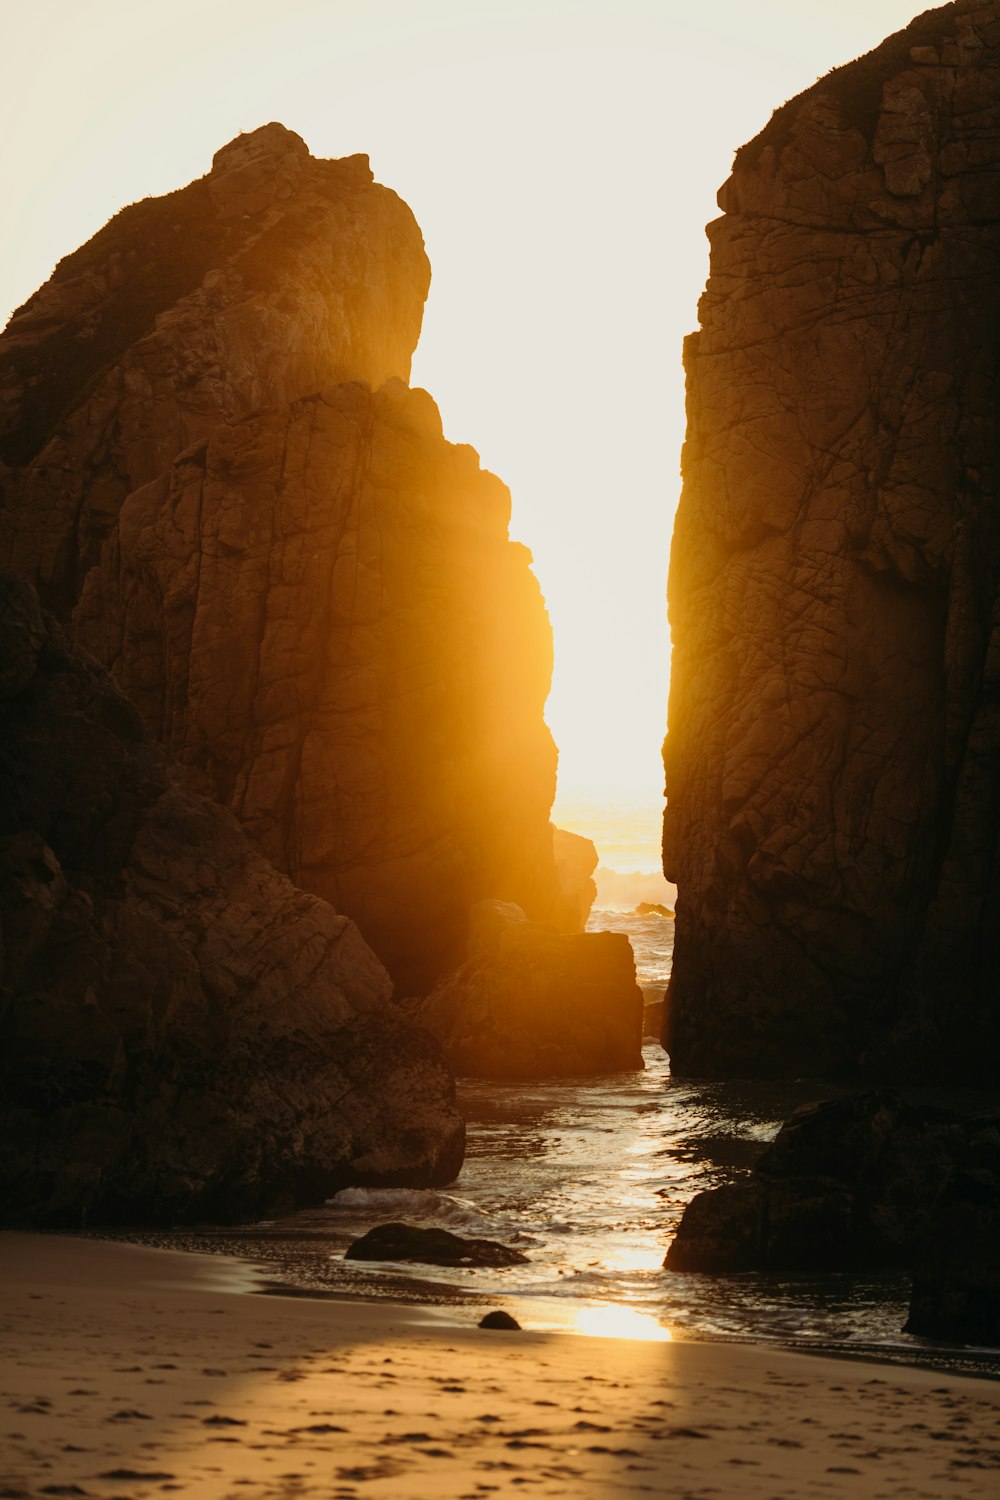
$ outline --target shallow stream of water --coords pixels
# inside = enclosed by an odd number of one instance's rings
[[[1000,1353],[950,1350],[903,1334],[909,1286],[904,1275],[704,1276],[666,1271],[662,1261],[685,1205],[696,1192],[745,1175],[795,1105],[839,1091],[816,1083],[695,1082],[671,1079],[665,1052],[652,1042],[645,1049],[646,1070],[590,1079],[505,1084],[466,1080],[459,1085],[460,1102],[468,1124],[468,1154],[459,1179],[445,1190],[347,1189],[321,1208],[244,1229],[156,1236],[155,1243],[232,1251],[265,1264],[272,1290],[391,1297],[450,1304],[471,1299],[515,1305],[536,1326],[637,1337],[724,1337],[935,1364],[1000,1374]],[[391,1220],[441,1226],[462,1234],[490,1237],[524,1251],[527,1263],[499,1270],[385,1266],[343,1261],[343,1250],[370,1227]],[[594,914],[590,927],[626,931],[634,943],[639,977],[647,991],[667,981],[674,923],[661,917],[603,910]]]

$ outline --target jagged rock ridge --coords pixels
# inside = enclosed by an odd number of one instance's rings
[[[998,1059],[1000,935],[1000,635],[996,341],[1000,294],[1000,6],[966,0],[927,14],[867,57],[831,75],[782,108],[758,138],[740,151],[719,200],[724,216],[709,226],[713,260],[697,333],[687,342],[688,428],[669,586],[674,652],[666,765],[665,873],[679,888],[668,1044],[675,1067],[687,1073],[832,1073],[850,1069],[992,1079]]]
[[[557,756],[542,715],[551,671],[551,631],[527,551],[508,541],[509,495],[470,449],[446,443],[432,399],[405,386],[430,274],[418,229],[407,207],[372,180],[366,158],[316,162],[295,134],[271,124],[219,151],[208,177],[175,194],[127,209],[71,258],[13,320],[0,345],[0,453],[20,466],[1,472],[0,550],[107,667],[199,789],[231,808],[260,849],[297,882],[355,918],[403,991],[425,991],[462,952],[468,909],[486,896],[514,900],[535,917],[579,922],[581,903],[556,872],[549,821]]]
[[[393,1003],[389,978],[350,920],[295,887],[254,850],[227,811],[188,790],[108,676],[63,638],[25,584],[0,573],[0,780],[0,1212],[4,1223],[163,1222],[258,1217],[322,1198],[348,1184],[425,1185],[450,1181],[461,1166],[464,1135],[451,1077],[432,1038],[408,1025]]]

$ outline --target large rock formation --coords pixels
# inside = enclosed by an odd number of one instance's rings
[[[229,1219],[288,1209],[353,1184],[435,1184],[453,1179],[461,1164],[464,1134],[451,1079],[434,1039],[408,1025],[392,1001],[389,978],[350,920],[295,887],[255,852],[229,813],[180,785],[165,753],[150,741],[135,710],[94,663],[64,641],[26,585],[0,574],[0,783],[0,1200],[5,1224]]]
[[[112,670],[154,732],[192,772],[200,788],[232,809],[259,847],[297,882],[355,918],[402,988],[423,991],[462,950],[470,901],[494,893],[546,910],[556,894],[549,814],[556,756],[542,717],[552,664],[546,613],[524,549],[508,542],[509,496],[503,484],[481,470],[471,449],[446,444],[431,397],[393,380],[373,394],[360,383],[345,384],[215,431],[208,441],[184,452],[166,475],[130,495],[76,610],[76,635]]]
[[[674,652],[666,767],[665,873],[680,887],[668,1043],[675,1068],[689,1074],[827,1074],[850,1069],[993,1077],[998,1059],[1000,944],[1000,535],[997,486],[997,334],[1000,293],[1000,5],[962,0],[921,17],[909,28],[784,106],[737,157],[709,232],[713,259],[698,332],[687,342],[688,429],[669,583]]]
[[[968,1126],[960,1116],[944,1110],[907,1104],[889,1090],[802,1106],[786,1121],[747,1179],[699,1193],[688,1205],[664,1263],[669,1269],[683,1271],[813,1270],[912,1265],[945,1189],[956,1176],[967,1151]]]
[[[634,959],[628,937],[612,932],[561,934],[547,924],[529,922],[519,906],[490,899],[472,908],[466,960],[425,998],[409,1001],[404,1008],[411,1019],[440,1038],[448,1061],[459,1075],[521,1079],[550,1076],[588,1076],[642,1068],[643,996],[636,983]]]
[[[271,124],[219,151],[209,177],[163,199],[133,205],[58,268],[50,283],[16,315],[0,346],[0,452],[13,467],[1,474],[0,549],[32,581],[105,665],[188,774],[190,784],[232,809],[256,845],[296,882],[355,918],[403,992],[423,992],[461,955],[470,905],[491,895],[516,901],[535,917],[578,920],[582,902],[559,883],[548,822],[557,756],[542,715],[551,672],[551,631],[526,550],[508,541],[509,494],[469,448],[447,444],[431,397],[405,386],[429,273],[417,224],[396,195],[372,182],[365,158],[315,162],[298,136]]]
[[[687,1206],[664,1263],[671,1271],[734,1274],[748,1271],[795,1272],[903,1267],[914,1273],[906,1331],[926,1336],[995,1346],[1000,1335],[1000,1115],[994,1113],[971,1118],[933,1107],[910,1104],[889,1090],[806,1105],[795,1111],[746,1179],[697,1194]]]
[[[60,262],[49,281],[13,317],[0,343],[0,458],[6,466],[0,512],[0,562],[37,586],[44,604],[65,615],[128,493],[162,473],[180,452],[203,438],[221,421],[236,421],[262,407],[287,403],[337,380],[358,379],[376,386],[392,376],[407,379],[431,274],[419,229],[406,204],[374,181],[366,157],[315,161],[301,138],[276,123],[232,141],[215,155],[211,173],[179,191],[124,208],[92,240]]]

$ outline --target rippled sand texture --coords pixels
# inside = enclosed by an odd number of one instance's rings
[[[725,1345],[648,1343],[450,1327],[417,1310],[351,1303],[263,1299],[249,1295],[253,1273],[237,1262],[63,1238],[0,1235],[0,1270],[6,1290],[0,1401],[5,1458],[0,1493],[8,1500],[46,1495],[142,1498],[178,1490],[192,1497],[381,1496],[397,1500],[470,1500],[519,1487],[539,1496],[722,1495],[780,1497],[993,1497],[1000,1450],[1000,1385]]]

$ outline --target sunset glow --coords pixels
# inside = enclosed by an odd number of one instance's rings
[[[435,274],[412,379],[434,394],[451,440],[472,444],[513,490],[513,534],[530,546],[555,629],[556,670],[548,717],[561,753],[561,801],[656,806],[662,783],[659,749],[665,724],[668,657],[664,591],[684,420],[681,340],[697,321],[696,302],[707,272],[706,223],[734,152],[784,99],[904,24],[916,9],[911,0],[835,0],[803,6],[787,0],[721,0],[709,9],[656,0],[506,0],[503,5],[455,0],[290,1],[282,10],[263,0],[178,0],[169,9],[105,0],[83,7],[42,0],[31,8],[3,0],[0,15],[6,60],[0,181],[6,230],[0,266],[0,322],[48,276],[56,260],[92,235],[123,203],[170,190],[207,171],[214,151],[240,132],[275,118],[300,133],[317,156],[369,153],[376,176],[408,201],[423,230]]]

